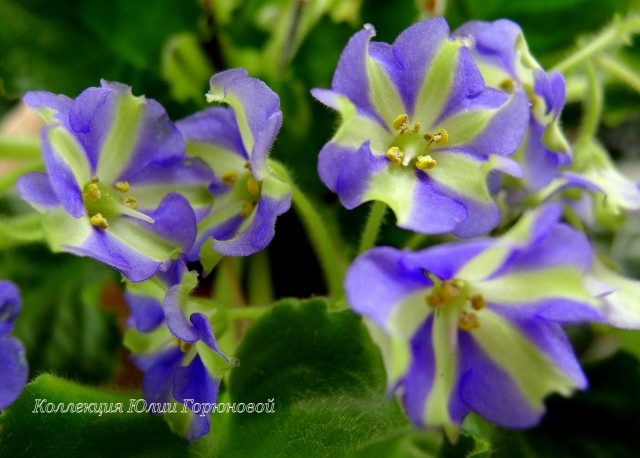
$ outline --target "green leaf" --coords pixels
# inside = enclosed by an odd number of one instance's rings
[[[20,287],[23,304],[21,312],[17,319],[14,334],[23,341],[27,350],[27,357],[32,374],[51,371],[86,382],[106,381],[114,371],[117,361],[116,353],[120,340],[114,317],[101,307],[101,297],[105,284],[118,278],[117,273],[108,267],[86,258],[79,258],[69,255],[52,255],[41,244],[14,250],[0,252],[0,278],[13,280]]]
[[[434,453],[440,441],[435,437],[431,437],[423,432],[409,429],[396,431],[381,440],[369,444],[358,450],[350,456],[353,458],[370,458],[374,457],[397,458],[429,458],[438,456]]]
[[[0,418],[0,428],[3,434],[0,443],[0,456],[59,456],[84,456],[89,455],[97,457],[118,456],[187,456],[188,448],[186,442],[170,432],[169,427],[163,419],[143,412],[137,413],[135,408],[128,413],[132,402],[141,398],[140,393],[119,393],[84,386],[49,375],[42,375],[26,387],[17,401],[8,408]],[[72,404],[75,408],[80,403],[105,403],[102,414],[66,411],[46,413],[47,403],[63,404],[63,409]],[[117,412],[119,402],[122,413]]]
[[[348,311],[328,313],[326,299],[313,299],[302,303],[292,300],[284,300],[252,325],[238,351],[239,367],[232,369],[229,387],[230,402],[264,403],[271,399],[275,401],[275,413],[229,414],[227,436],[222,445],[220,456],[343,456],[395,430],[407,428],[407,421],[395,399],[386,397],[385,375],[379,351],[373,345],[360,318]]]

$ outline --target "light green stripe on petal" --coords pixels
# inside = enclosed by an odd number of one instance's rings
[[[114,182],[120,175],[122,171],[129,163],[138,139],[141,119],[145,102],[145,97],[135,97],[126,92],[118,94],[112,124],[102,145],[99,156],[96,174],[101,180],[110,183]]]
[[[203,160],[214,172],[219,178],[225,171],[234,171],[239,174],[244,173],[244,165],[248,161],[237,153],[215,145],[208,143],[189,141],[186,146],[186,152],[188,156],[199,158]]]
[[[92,227],[88,218],[84,217],[78,218],[73,217],[62,207],[58,207],[45,215],[43,221],[44,229],[46,240],[53,252],[64,251],[63,245],[72,246],[82,246],[85,240],[87,240],[92,233]]]
[[[342,116],[342,121],[336,133],[332,139],[332,142],[345,147],[349,147],[357,150],[365,141],[369,140],[371,151],[377,155],[385,155],[393,137],[391,132],[385,129],[378,121],[366,116],[358,115],[355,107],[346,96],[337,95],[338,109]]]
[[[476,160],[470,156],[452,152],[444,151],[441,153],[434,154],[434,158],[437,162],[437,166],[427,172],[433,179],[460,194],[472,197],[475,201],[483,203],[491,203],[493,200],[489,192],[486,180],[489,171],[486,162]]]
[[[388,321],[388,331],[391,335],[407,339],[411,338],[427,319],[431,312],[431,308],[428,307],[425,302],[426,290],[421,289],[406,297],[399,303],[395,307],[391,312]]]
[[[457,379],[458,347],[457,336],[458,332],[457,315],[453,310],[439,312],[434,318],[432,332],[432,341],[434,353],[434,381],[428,396],[425,408],[425,418],[427,424],[449,426],[453,425],[449,411],[449,402]]]
[[[390,167],[378,173],[372,175],[369,181],[369,188],[364,194],[362,201],[378,200],[386,203],[394,212],[400,225],[409,219],[414,205],[414,200],[413,196],[417,182],[413,168],[400,167]]]
[[[47,138],[55,154],[65,162],[70,169],[80,186],[91,179],[91,173],[90,166],[83,148],[77,141],[65,128],[59,126],[50,128],[47,133]]]
[[[211,194],[207,188],[201,184],[197,184],[191,185],[183,183],[173,183],[171,184],[143,185],[136,186],[130,190],[129,194],[135,196],[138,209],[153,209],[157,208],[161,201],[171,192],[179,193],[187,199],[192,207],[196,208],[211,205],[213,198]]]
[[[552,392],[557,392],[566,396],[574,391],[575,383],[564,374],[543,352],[503,318],[489,310],[484,310],[480,318],[480,326],[470,333],[487,356],[506,372],[513,380],[531,406],[538,410],[544,410],[543,398]]]
[[[458,58],[459,50],[462,45],[459,40],[454,41],[444,40],[440,49],[434,58],[417,97],[412,121],[417,121],[422,123],[423,128],[432,128],[434,122],[442,111],[449,97],[459,59]]]
[[[378,113],[385,122],[387,126],[391,126],[396,117],[407,112],[401,97],[395,85],[391,81],[379,62],[369,57],[367,52],[366,66],[369,82],[370,98]]]
[[[477,283],[476,285],[487,302],[506,304],[532,302],[552,297],[563,298],[584,302],[588,302],[597,305],[592,296],[584,285],[583,275],[578,269],[569,267],[550,267],[538,270],[518,272],[498,277],[498,278]]]
[[[380,349],[387,374],[387,386],[394,387],[397,383],[407,373],[411,359],[411,351],[408,339],[394,337],[387,334],[375,323],[365,317],[364,322],[374,343]]]
[[[143,227],[134,220],[124,217],[120,217],[109,221],[108,233],[119,241],[145,256],[157,262],[163,262],[167,260],[178,247],[147,229]]]
[[[247,120],[246,115],[242,101],[230,93],[226,93],[223,100],[217,100],[229,104],[233,109],[245,151],[250,155],[253,151],[253,147],[255,142]]]
[[[471,110],[458,112],[448,117],[435,127],[445,129],[448,134],[447,148],[463,145],[469,143],[486,128],[489,123],[498,111],[498,109],[481,109],[477,110]]]

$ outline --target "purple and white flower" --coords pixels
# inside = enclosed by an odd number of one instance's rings
[[[544,398],[551,393],[569,395],[576,389],[586,389],[587,381],[560,324],[603,320],[602,305],[589,289],[584,277],[593,263],[591,246],[585,236],[567,225],[558,223],[561,213],[560,205],[550,204],[526,215],[503,237],[439,245],[417,252],[402,251],[387,247],[374,248],[356,259],[347,274],[345,285],[348,301],[353,309],[366,317],[375,341],[380,344],[389,376],[390,389],[402,392],[408,416],[416,425],[443,426],[452,435],[469,411],[474,411],[496,424],[513,428],[523,428],[535,425],[544,413]]]
[[[196,215],[203,216],[212,204],[207,188],[213,179],[213,172],[201,161],[186,157],[182,137],[161,106],[155,100],[132,96],[129,86],[102,81],[102,87],[85,89],[76,99],[44,92],[29,92],[24,97],[25,102],[48,122],[41,135],[46,174],[37,172],[22,177],[17,185],[21,196],[46,215],[43,221],[47,240],[52,249],[95,258],[117,269],[132,281],[141,281],[151,276],[177,252],[190,250],[196,236]]]
[[[204,243],[210,240],[214,250],[223,255],[232,256],[244,256],[252,254],[265,248],[274,236],[276,218],[291,207],[291,190],[284,172],[277,165],[268,159],[269,151],[281,126],[282,118],[279,97],[260,80],[247,76],[245,69],[232,69],[215,74],[210,81],[211,90],[207,95],[208,102],[227,103],[228,107],[213,107],[177,122],[177,127],[185,138],[188,155],[204,160],[214,171],[217,177],[210,188],[215,200],[211,211],[198,225],[197,241],[187,255],[190,260],[196,260]]]
[[[144,373],[142,385],[145,400],[150,403],[163,403],[177,401],[190,409],[195,405],[215,406],[222,372],[228,368],[230,361],[218,347],[209,319],[213,311],[190,298],[189,294],[197,283],[197,273],[188,271],[183,260],[173,261],[166,271],[144,282],[129,284],[125,296],[132,312],[124,342],[133,351],[132,360]],[[175,431],[191,441],[208,433],[210,429],[209,415],[199,411],[183,415],[171,415],[166,417]]]
[[[522,177],[522,169],[509,156],[515,152],[522,141],[529,119],[528,99],[522,91],[507,92],[487,87],[466,46],[466,39],[450,38],[448,24],[440,18],[415,24],[407,29],[391,44],[370,41],[376,31],[369,25],[352,37],[341,55],[333,78],[331,90],[315,89],[311,92],[318,100],[341,113],[342,121],[334,137],[320,152],[318,169],[322,182],[338,194],[344,207],[351,209],[367,201],[383,201],[394,211],[400,227],[423,233],[450,233],[462,237],[471,237],[490,231],[499,221],[500,213],[488,188],[487,177],[491,171],[496,170]]]

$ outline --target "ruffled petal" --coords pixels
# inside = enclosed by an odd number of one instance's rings
[[[170,347],[154,354],[150,356],[139,354],[131,357],[138,368],[144,372],[142,384],[142,389],[147,402],[162,403],[169,401],[172,395],[174,374],[180,365],[184,355],[178,346],[171,346]]]
[[[21,309],[21,304],[20,293],[16,285],[11,282],[2,280],[4,281],[0,281],[0,338],[12,332],[14,323]]]
[[[61,205],[56,193],[52,186],[48,175],[40,172],[32,172],[19,178],[16,184],[16,187],[21,197],[26,200],[38,210],[44,212],[53,207]]]
[[[139,332],[146,333],[150,332],[157,328],[164,320],[164,314],[160,303],[153,297],[136,294],[129,292],[124,292],[125,299],[131,311],[131,316],[127,322],[127,326],[134,326]]]

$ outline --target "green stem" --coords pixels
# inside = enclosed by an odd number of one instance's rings
[[[633,16],[621,21],[618,20],[606,28],[597,36],[585,45],[582,43],[566,58],[554,66],[551,70],[566,72],[581,64],[593,56],[601,52],[611,45],[622,44],[628,42],[628,34],[637,33],[640,31],[640,17]]]
[[[612,75],[628,85],[637,92],[640,92],[640,78],[634,70],[618,59],[604,55],[596,56],[596,62],[600,67],[608,72]]]
[[[6,192],[9,189],[14,186],[15,182],[22,176],[27,173],[42,170],[43,165],[40,159],[36,162],[32,162],[15,169],[0,174],[0,193]]]
[[[603,92],[602,83],[597,74],[593,62],[590,61],[585,64],[585,72],[587,79],[587,87],[588,91],[586,95],[585,108],[581,129],[576,140],[576,145],[583,145],[590,141],[596,134],[600,121],[603,103]]]
[[[291,183],[294,209],[300,217],[315,251],[327,282],[330,296],[336,301],[344,296],[343,281],[345,270],[345,266],[342,255],[334,244],[332,235],[328,230],[324,223],[323,219],[317,211],[312,203],[308,198],[295,184]]]
[[[387,208],[385,203],[378,201],[373,202],[364,230],[362,234],[358,252],[360,254],[368,250],[374,246],[380,230],[384,217]]]
[[[0,134],[0,158],[6,159],[27,160],[32,160],[39,159],[41,156],[40,142],[38,137],[29,137],[4,134]]]
[[[405,248],[412,250],[415,250],[420,247],[427,237],[426,235],[418,233],[414,233],[405,245]]]

